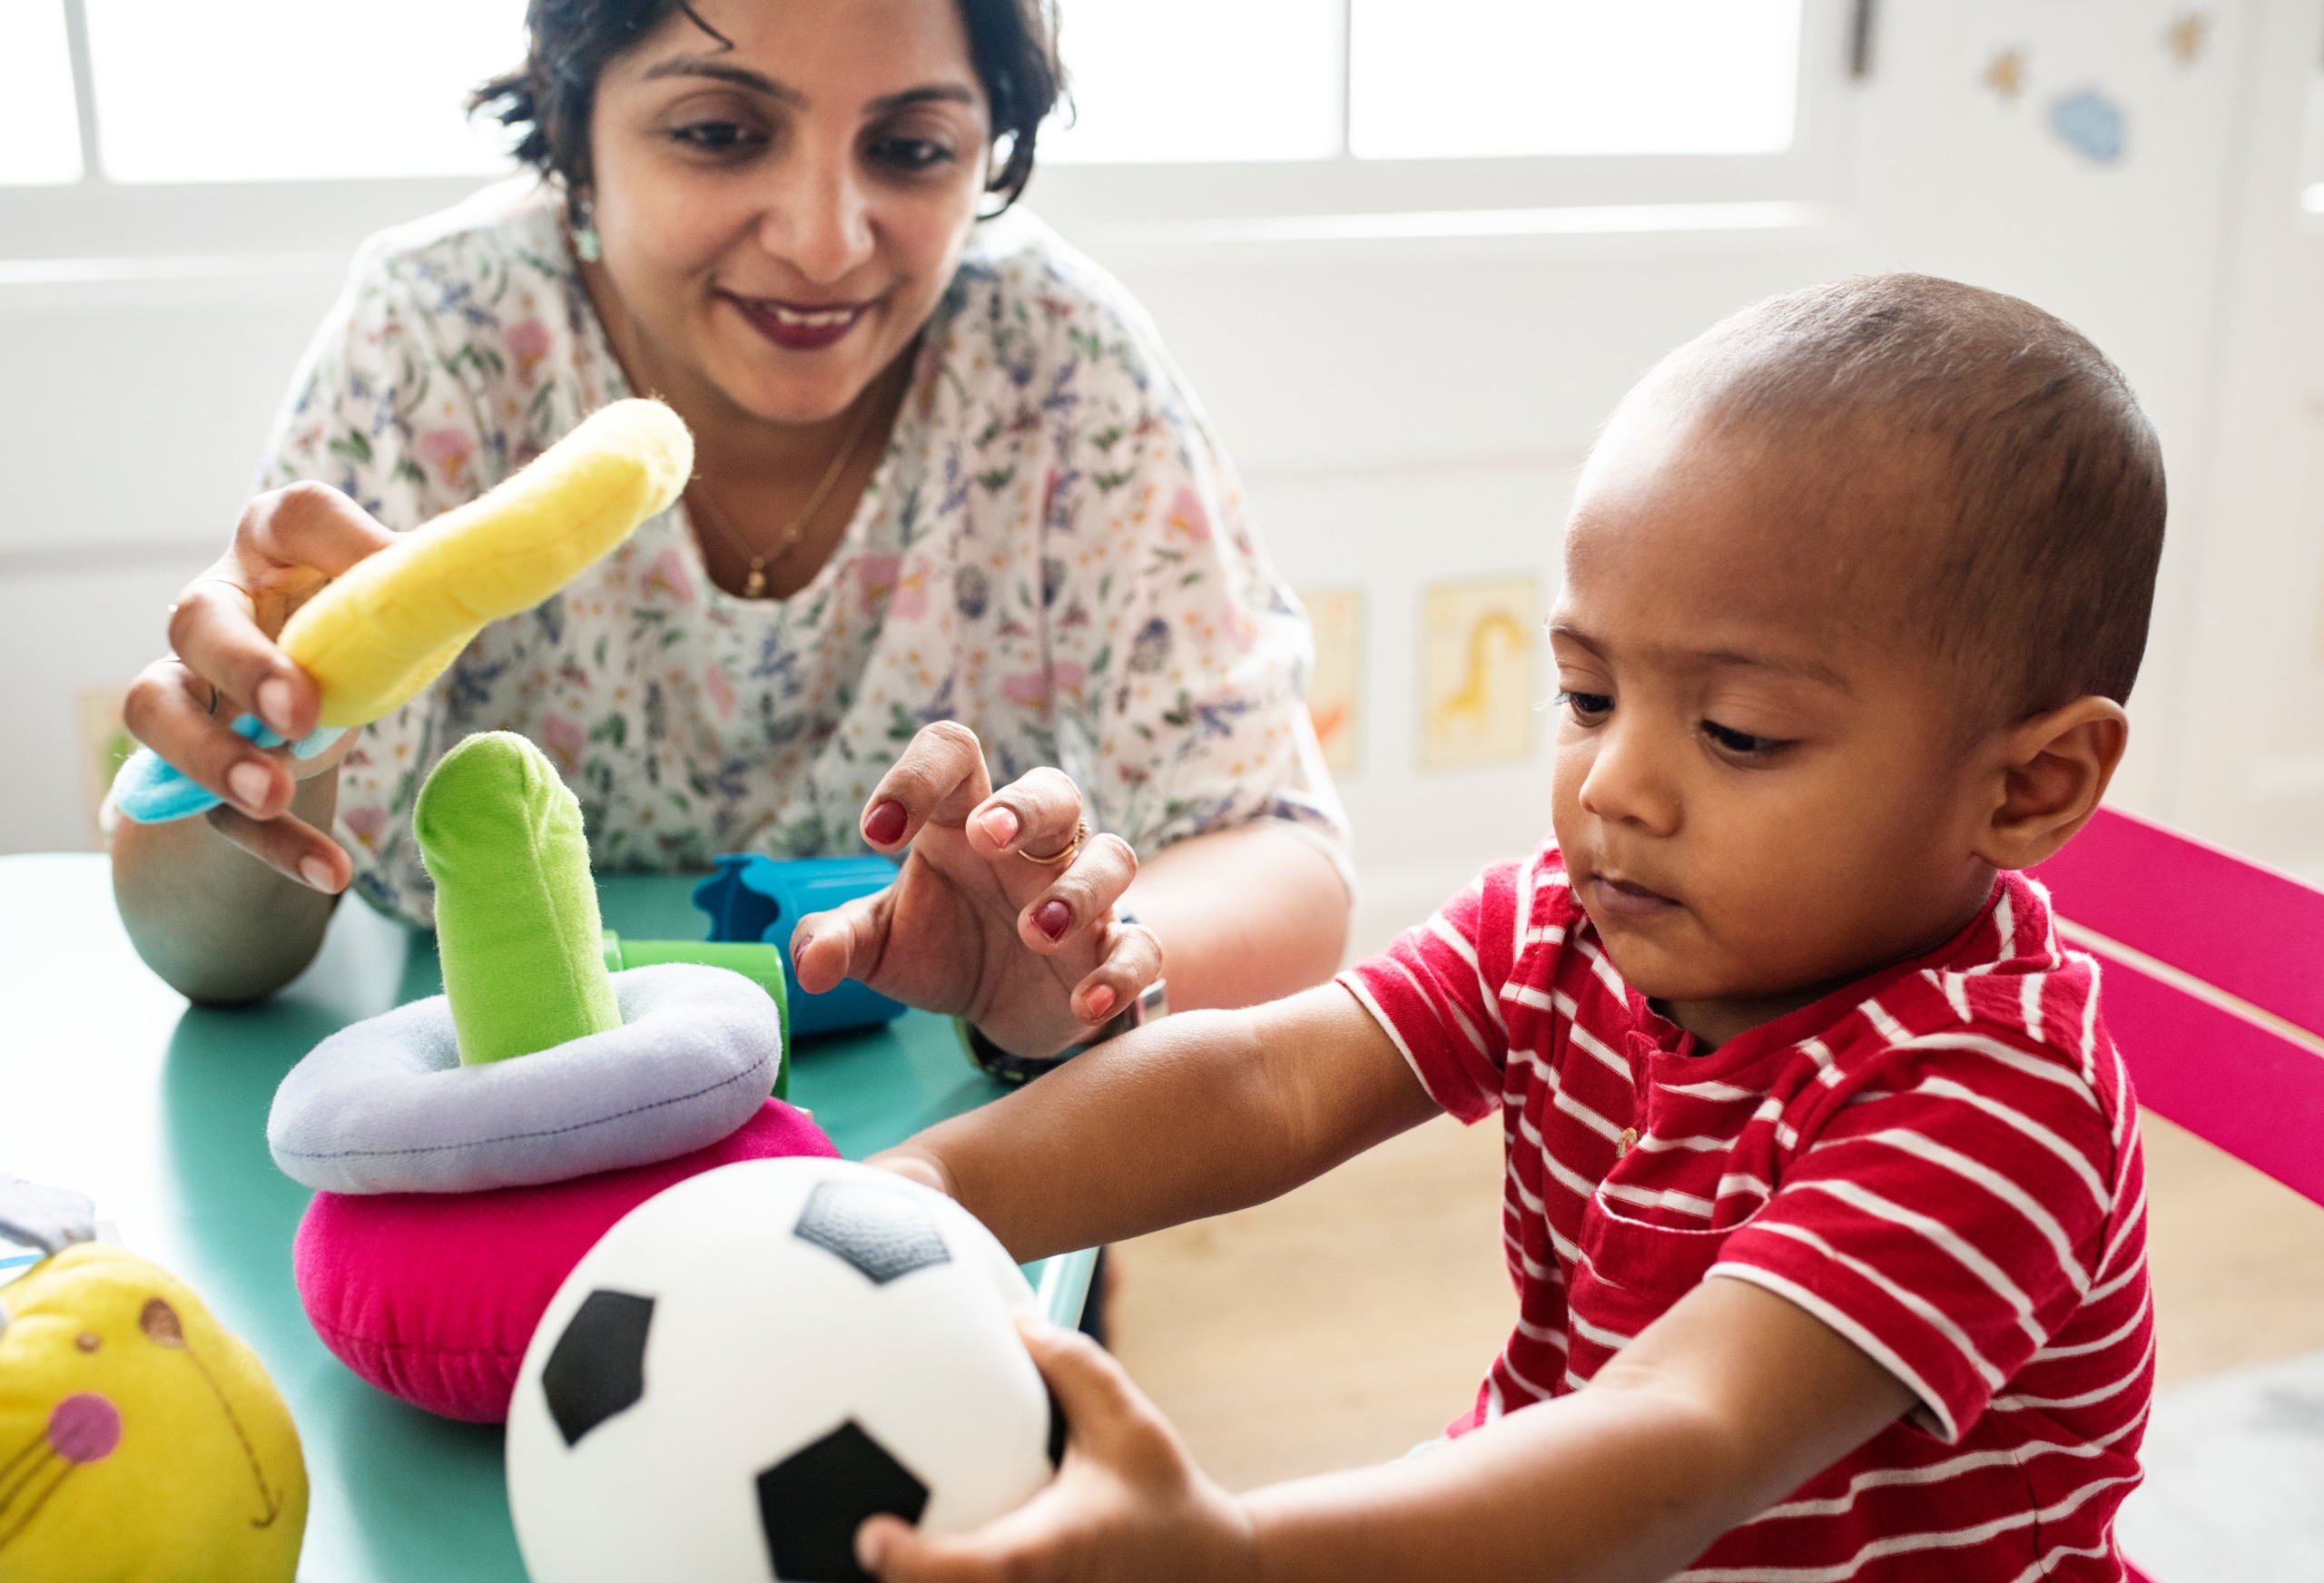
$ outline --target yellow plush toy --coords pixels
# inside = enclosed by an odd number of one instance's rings
[[[336,728],[369,723],[399,708],[443,672],[486,624],[533,607],[552,595],[645,521],[669,507],[682,493],[694,464],[691,436],[676,415],[658,400],[631,398],[603,407],[526,467],[482,497],[444,515],[351,568],[293,615],[278,639],[284,653],[316,679],[323,697],[320,724]]]
[[[527,467],[479,498],[447,513],[354,565],[293,614],[277,640],[286,654],[316,679],[321,696],[319,729],[292,750],[306,758],[331,744],[340,729],[371,723],[398,709],[442,674],[487,623],[523,612],[547,599],[681,495],[693,467],[693,441],[682,420],[659,400],[630,398],[601,408]],[[139,750],[116,775],[113,801],[123,815],[139,822],[162,822],[206,811],[220,801],[146,750]],[[281,744],[253,716],[241,717],[233,727],[265,747]]]
[[[214,1320],[193,1291],[162,1269],[115,1246],[82,1242],[44,1261],[0,1293],[0,1583],[292,1583],[307,1517],[309,1482],[290,1414],[252,1352]]]

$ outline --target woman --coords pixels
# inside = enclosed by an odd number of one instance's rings
[[[261,496],[223,558],[183,592],[170,622],[173,655],[141,675],[128,703],[134,733],[228,802],[205,821],[120,829],[113,842],[118,903],[145,959],[195,999],[247,1000],[279,988],[310,960],[340,890],[422,922],[430,902],[408,823],[416,785],[437,756],[473,730],[515,728],[542,744],[581,795],[600,869],[697,870],[717,850],[905,852],[900,880],[881,897],[803,920],[792,947],[811,988],[853,976],[917,1006],[966,1014],[1003,1051],[1039,1058],[1088,1038],[1163,968],[1177,1008],[1248,1004],[1323,978],[1337,963],[1348,914],[1344,829],[1301,709],[1305,625],[1243,526],[1236,486],[1147,322],[1117,286],[1025,215],[979,221],[1021,192],[1059,78],[1044,0],[533,0],[527,65],[483,91],[547,178],[374,240],[295,385]],[[637,390],[661,394],[694,431],[698,470],[682,503],[539,611],[491,626],[428,693],[308,762],[257,751],[225,727],[246,708],[293,739],[315,723],[314,686],[270,641],[289,611],[330,576],[508,474],[601,403]]]

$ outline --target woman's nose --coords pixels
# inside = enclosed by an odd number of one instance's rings
[[[875,243],[867,196],[848,158],[811,155],[794,162],[779,181],[760,226],[761,244],[812,282],[836,284],[871,258]]]
[[[1681,810],[1675,784],[1651,733],[1626,721],[1619,712],[1595,735],[1590,765],[1579,790],[1579,804],[1591,816],[1608,822],[1638,826],[1657,836],[1676,833]]]

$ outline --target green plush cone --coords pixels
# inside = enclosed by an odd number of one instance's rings
[[[615,995],[603,959],[602,928],[578,801],[535,744],[515,733],[487,733],[468,737],[440,761],[419,792],[413,824],[425,865],[436,887],[438,954],[463,1064],[481,1064],[528,1054],[622,1025]]]

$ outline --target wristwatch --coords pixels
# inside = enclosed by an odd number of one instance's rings
[[[1167,980],[1158,977],[1141,989],[1122,1010],[1106,1021],[1090,1038],[1046,1057],[1019,1057],[1000,1047],[964,1017],[954,1017],[955,1028],[970,1062],[990,1077],[1014,1087],[1059,1067],[1093,1047],[1169,1014]],[[1125,912],[1115,915],[1120,923],[1137,923],[1136,917]]]

